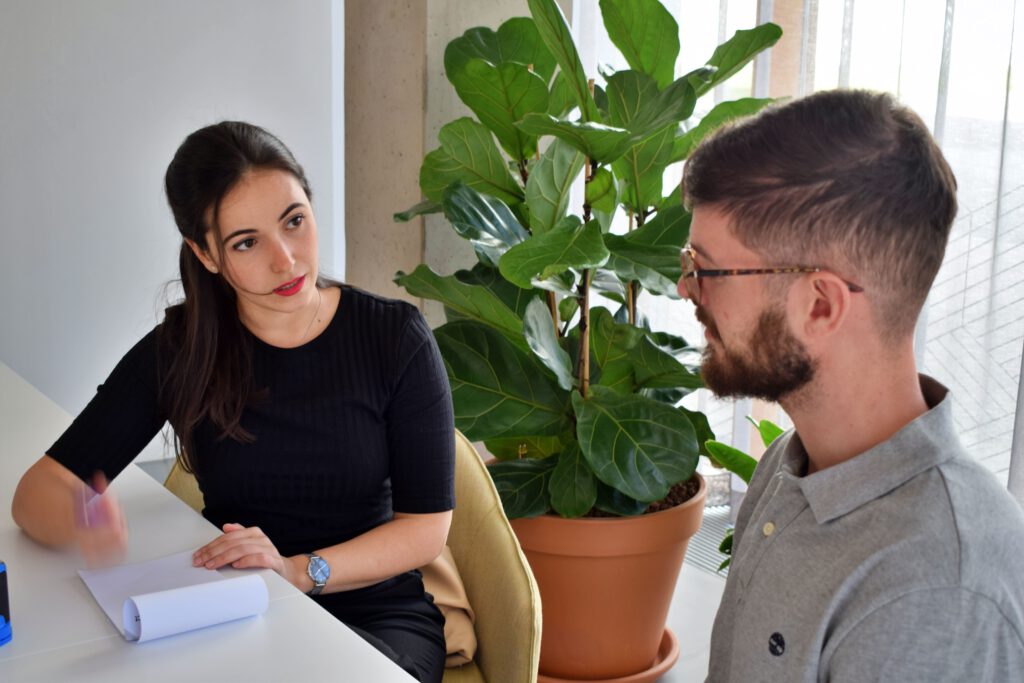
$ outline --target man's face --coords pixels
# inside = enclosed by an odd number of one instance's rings
[[[714,321],[705,308],[697,307],[697,317],[709,330],[708,342],[703,352],[701,370],[705,385],[719,397],[752,397],[775,402],[808,384],[814,378],[815,366],[804,345],[789,330],[784,309],[781,304],[762,311],[750,334],[742,343],[726,343],[715,330]]]
[[[705,385],[720,397],[755,397],[770,401],[778,401],[807,385],[814,377],[816,365],[804,345],[790,330],[785,305],[785,290],[765,286],[764,278],[785,276],[767,275],[702,278],[700,282],[700,299],[695,301],[697,319],[706,327],[706,343],[701,369]],[[724,214],[706,207],[695,208],[691,230],[691,244],[697,252],[699,269],[732,269],[765,267],[763,260],[733,237]],[[681,282],[679,291],[689,299],[689,294]]]

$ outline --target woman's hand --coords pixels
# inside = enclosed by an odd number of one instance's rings
[[[90,488],[78,482],[74,504],[76,523],[75,539],[88,567],[109,566],[121,562],[124,558],[127,547],[128,532],[124,514],[112,492],[108,491],[108,482],[102,473],[98,472],[93,477]]]
[[[223,526],[224,534],[196,551],[193,555],[193,565],[197,567],[202,566],[212,570],[229,565],[235,568],[269,568],[297,587],[302,589],[301,582],[304,575],[305,559],[302,555],[290,558],[282,557],[269,538],[257,527],[245,527],[238,524],[228,523]],[[298,567],[301,559],[302,568]]]

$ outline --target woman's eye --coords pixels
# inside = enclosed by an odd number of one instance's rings
[[[287,227],[294,229],[299,227],[303,224],[304,220],[304,214],[297,214],[290,218],[287,223]]]
[[[239,251],[248,251],[255,245],[256,241],[254,238],[248,238],[237,243],[233,246],[234,250]]]

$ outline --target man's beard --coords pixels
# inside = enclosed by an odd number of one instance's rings
[[[702,356],[701,372],[705,386],[720,398],[751,397],[776,402],[807,385],[815,377],[816,363],[808,354],[806,348],[788,329],[783,311],[777,308],[763,312],[748,342],[748,350],[742,352],[725,347],[714,322],[701,307],[696,310],[698,320],[706,326],[710,338],[716,340],[714,346],[709,339]]]

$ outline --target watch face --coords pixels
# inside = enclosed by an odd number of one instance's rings
[[[330,568],[326,561],[316,555],[309,559],[308,572],[310,577],[317,585],[321,585],[325,584],[329,577],[330,573]]]

